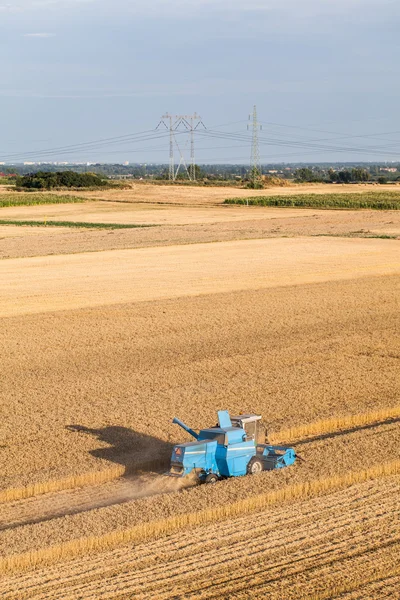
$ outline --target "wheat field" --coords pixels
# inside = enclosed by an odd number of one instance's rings
[[[2,420],[0,427],[0,594],[7,599],[100,598],[269,598],[273,599],[394,598],[400,580],[399,568],[400,354],[400,257],[397,239],[367,239],[397,235],[400,225],[396,211],[344,213],[253,207],[219,206],[229,192],[139,186],[131,190],[107,192],[102,202],[68,204],[54,206],[54,219],[66,214],[73,221],[109,218],[109,222],[147,222],[152,212],[159,227],[126,231],[79,231],[5,226],[0,231],[2,293],[0,343],[2,362],[0,393]],[[177,415],[196,430],[215,422],[218,409],[261,413],[272,443],[293,444],[301,458],[292,468],[201,486],[164,477],[173,444],[190,438],[171,421]],[[6,218],[41,220],[48,206],[8,207]]]

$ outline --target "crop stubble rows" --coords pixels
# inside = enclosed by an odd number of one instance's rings
[[[8,598],[62,598],[68,591],[68,598],[150,598],[157,594],[157,598],[176,598],[255,597],[245,595],[256,591],[271,598],[305,598],[309,592],[323,591],[328,581],[337,584],[360,577],[394,567],[396,563],[389,551],[400,542],[398,495],[400,479],[396,476],[384,479],[378,488],[370,481],[321,498],[273,507],[261,512],[213,525],[213,534],[210,539],[208,526],[199,527],[184,534],[176,534],[145,545],[129,546],[103,554],[87,557],[85,561],[78,560],[17,577],[5,577],[1,589],[8,589]],[[339,510],[345,504],[347,511]]]
[[[204,486],[191,488],[178,493],[168,493],[145,498],[135,498],[138,483],[132,482],[133,495],[129,496],[129,481],[125,485],[122,496],[118,489],[93,488],[88,490],[91,499],[82,504],[82,512],[53,513],[54,518],[49,521],[43,520],[46,513],[46,506],[51,507],[53,500],[52,496],[39,498],[31,507],[32,511],[27,520],[12,528],[0,531],[0,541],[7,557],[65,543],[72,542],[71,552],[80,552],[79,545],[74,542],[78,537],[105,536],[105,540],[99,540],[99,549],[131,539],[138,539],[147,534],[148,524],[151,537],[155,520],[155,535],[175,528],[182,525],[201,522],[224,517],[224,507],[228,507],[228,517],[236,514],[235,502],[238,512],[252,510],[261,502],[275,503],[285,499],[303,497],[366,479],[372,476],[364,469],[371,470],[374,478],[384,474],[383,467],[388,466],[388,474],[397,472],[400,458],[400,442],[398,425],[394,423],[325,440],[313,441],[301,450],[306,461],[290,469],[275,473],[267,473],[255,478],[242,478],[221,482],[215,487]],[[23,501],[10,506],[3,505],[0,515],[12,525],[12,515],[19,515],[25,505]],[[65,552],[61,549],[62,556],[70,552],[68,547]],[[149,494],[154,493],[154,488],[148,487]],[[142,480],[141,485],[146,489],[146,482]],[[92,547],[89,539],[87,550]],[[386,453],[381,450],[385,448],[390,450]],[[161,477],[159,486],[164,485]],[[34,561],[34,556],[27,564]],[[64,498],[68,501],[68,493]]]

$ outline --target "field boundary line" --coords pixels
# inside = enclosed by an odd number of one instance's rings
[[[310,436],[323,435],[338,432],[344,429],[361,427],[363,426],[383,423],[390,420],[400,418],[400,405],[395,407],[340,417],[335,417],[281,430],[269,436],[271,443],[299,441]]]
[[[142,543],[151,539],[156,539],[184,529],[240,516],[265,509],[272,505],[286,501],[313,497],[375,479],[400,474],[400,458],[393,461],[359,471],[348,472],[344,475],[295,484],[275,491],[249,497],[231,504],[207,509],[192,513],[186,513],[157,521],[146,522],[128,529],[115,531],[99,536],[79,538],[59,545],[0,559],[0,573],[11,573],[16,571],[33,569],[40,566],[74,558],[93,552],[103,552],[131,542]]]

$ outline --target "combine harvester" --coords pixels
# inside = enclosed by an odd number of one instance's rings
[[[215,483],[220,479],[258,473],[262,471],[286,467],[292,465],[296,459],[296,454],[293,448],[282,446],[273,446],[265,443],[266,434],[260,415],[247,414],[231,417],[228,411],[218,411],[218,424],[214,427],[203,429],[197,433],[178,419],[174,417],[173,422],[179,425],[197,441],[175,445],[171,460],[171,467],[168,475],[175,477],[183,477],[194,473],[200,482]]]

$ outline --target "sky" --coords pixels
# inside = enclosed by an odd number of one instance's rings
[[[251,145],[248,116],[256,105],[261,129],[259,133],[261,162],[400,161],[400,1],[394,0],[151,0],[147,2],[132,0],[0,0],[0,161],[59,160],[102,162],[168,162],[169,134],[163,125],[154,133],[163,113],[201,115],[205,127],[194,136],[197,163],[249,162]],[[189,138],[182,130],[176,132],[175,156],[189,153]]]

